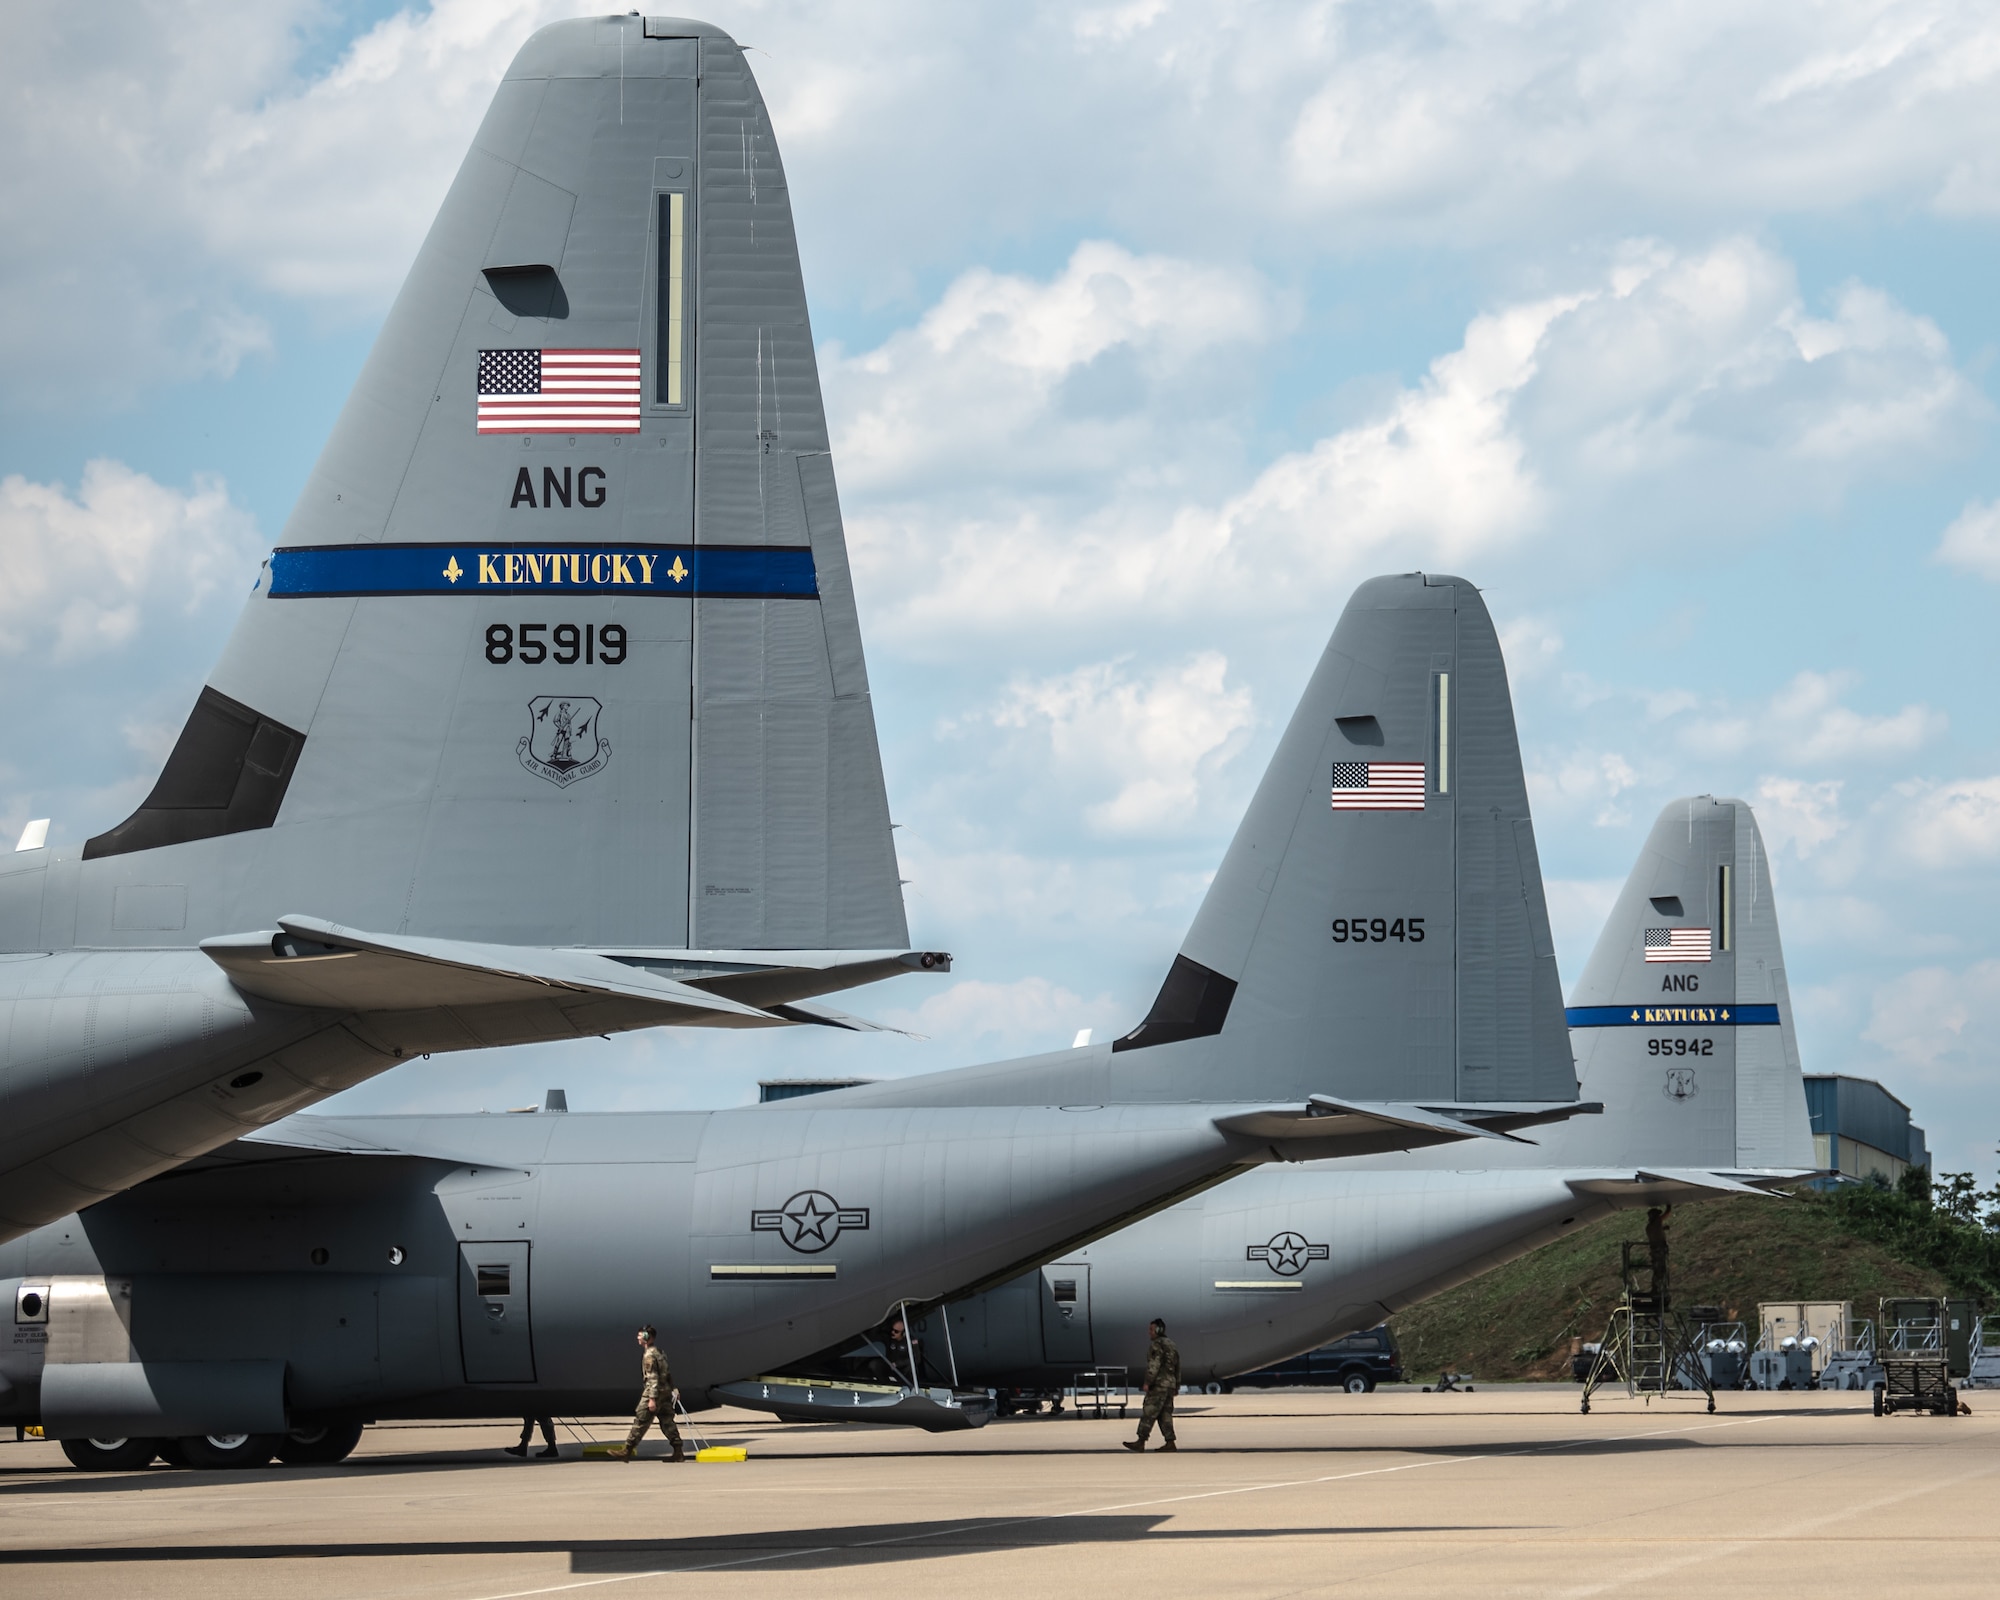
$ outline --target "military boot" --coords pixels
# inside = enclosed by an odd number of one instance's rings
[[[677,1438],[672,1443],[672,1453],[668,1459],[672,1463],[683,1463],[686,1458],[683,1442]]]

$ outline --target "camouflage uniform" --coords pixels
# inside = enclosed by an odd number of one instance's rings
[[[1137,1442],[1143,1446],[1157,1422],[1166,1445],[1173,1446],[1176,1438],[1173,1416],[1173,1408],[1180,1381],[1180,1358],[1177,1345],[1163,1333],[1151,1339],[1145,1374],[1145,1393]]]
[[[1660,1208],[1650,1208],[1644,1232],[1649,1256],[1650,1292],[1657,1296],[1665,1296],[1668,1292],[1669,1264],[1669,1246],[1665,1228],[1665,1212]]]
[[[656,1420],[672,1451],[672,1459],[680,1460],[684,1452],[674,1415],[673,1387],[668,1360],[657,1344],[646,1344],[642,1358],[642,1392],[624,1448],[627,1459],[634,1456],[649,1428]]]

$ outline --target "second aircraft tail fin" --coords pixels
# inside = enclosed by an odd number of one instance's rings
[[[1270,1097],[1326,1093],[1379,1101],[1568,1101],[1577,1092],[1505,667],[1494,626],[1476,588],[1460,578],[1413,573],[1366,582],[1349,602],[1147,1018],[1114,1045],[1136,1073],[1168,1070],[1167,1045],[1207,1038],[1219,1046],[1204,1068],[1209,1096]]]

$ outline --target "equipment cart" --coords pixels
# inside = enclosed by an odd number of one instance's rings
[[[1945,1303],[1936,1299],[1902,1298],[1881,1300],[1877,1357],[1883,1378],[1874,1391],[1874,1411],[1877,1416],[1906,1411],[1953,1417],[1959,1409],[1945,1333]]]

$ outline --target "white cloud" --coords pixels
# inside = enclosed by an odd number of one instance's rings
[[[1320,38],[1300,24],[1272,40],[1298,61],[1287,87],[1306,90],[1287,145],[1291,180],[1328,212],[1387,224],[1423,201],[1427,221],[1443,213],[1482,233],[1505,226],[1509,209],[1547,216],[1552,203],[1753,205],[1788,211],[1847,205],[1892,186],[1946,209],[1992,209],[1993,195],[1967,174],[1968,151],[1990,148],[2000,53],[1991,16],[1975,8],[1858,3],[1750,14],[1714,0],[1663,12],[1560,4],[1528,8],[1414,7],[1389,20],[1344,9],[1312,13]]]
[[[1089,803],[1084,814],[1093,832],[1110,835],[1183,834],[1200,811],[1222,768],[1242,745],[1254,719],[1250,690],[1227,685],[1228,660],[1216,651],[1204,651],[1180,663],[1134,677],[1125,660],[1092,664],[1056,677],[1016,682],[991,717],[1000,728],[1029,730],[1046,739],[1051,773],[1057,782],[1080,783],[1097,792],[1112,788],[1110,797]]]
[[[1892,460],[1913,448],[1932,451],[1953,425],[1984,411],[1984,401],[1952,364],[1947,342],[1933,323],[1900,307],[1879,291],[1852,283],[1837,293],[1830,316],[1813,316],[1802,303],[1791,264],[1754,241],[1735,237],[1698,252],[1674,253],[1644,242],[1625,246],[1609,270],[1606,287],[1583,298],[1552,330],[1540,358],[1544,377],[1525,398],[1521,425],[1543,448],[1562,441],[1580,477],[1621,479],[1701,466],[1710,476],[1758,459],[1762,474],[1781,462],[1780,493],[1814,489],[1831,467],[1839,483],[1863,460]]]
[[[1853,674],[1803,671],[1763,705],[1747,711],[1693,719],[1682,738],[1689,749],[1706,756],[1770,753],[1797,764],[1842,766],[1906,757],[1942,734],[1948,722],[1944,712],[1918,702],[1891,713],[1871,716],[1841,704],[1838,696],[1855,682]]]
[[[252,98],[248,94],[217,106],[197,148],[187,199],[198,216],[207,247],[217,259],[243,262],[257,284],[291,295],[379,305],[399,284],[509,61],[531,31],[573,10],[552,0],[433,0],[427,9],[398,11],[359,37],[324,76]]]
[[[1005,984],[964,978],[910,1010],[888,1010],[881,1015],[895,1026],[931,1039],[951,1041],[954,1049],[972,1052],[971,1060],[985,1054],[1055,1050],[1069,1044],[1078,1030],[1087,1026],[1099,1030],[1139,1020],[1122,1018],[1115,1003],[1105,994],[1089,1000],[1038,975]]]
[[[949,478],[955,486],[999,480],[1025,486],[1117,471],[1151,446],[1163,403],[1185,413],[1191,393],[1208,393],[1214,375],[1190,370],[1217,348],[1262,340],[1274,322],[1269,298],[1256,274],[1131,252],[1110,243],[1084,242],[1046,283],[978,268],[959,276],[914,327],[853,358],[830,346],[824,366],[844,482],[863,494],[893,496]]]
[[[1986,502],[1975,501],[1968,504],[1946,529],[1935,553],[1935,560],[1988,579],[2000,580],[2000,501]]]
[[[753,45],[819,270],[840,295],[875,304],[990,253],[987,245],[1097,215],[1144,250],[1217,255],[1350,252],[1402,241],[1472,252],[1672,226],[1696,238],[1772,215],[1846,213],[1873,200],[1963,214],[2000,215],[2000,26],[1979,10],[1862,0],[1747,16],[1724,0],[1704,0],[1664,13],[1567,1],[1532,8],[1423,5],[1392,13],[1258,0],[1219,13],[1150,0],[1047,13],[1037,26],[1014,7],[717,0],[713,18]],[[265,340],[260,293],[375,311],[395,288],[513,51],[536,26],[573,10],[553,0],[434,0],[339,39],[341,11],[309,0],[213,0],[127,9],[112,28],[85,8],[13,6],[0,13],[0,139],[15,157],[0,176],[0,288],[37,315],[9,323],[1,351],[26,394],[129,392],[147,379],[226,370]]]
[[[1788,849],[1801,861],[1836,838],[1847,825],[1839,810],[1844,781],[1839,779],[1812,781],[1771,775],[1758,781],[1753,804],[1759,825],[1773,856]]]
[[[1923,967],[1900,974],[1875,988],[1869,1020],[1861,1036],[1889,1053],[1897,1067],[1924,1083],[1985,1082],[1990,1078],[1988,1045],[2000,1023],[2000,961],[1986,960],[1957,972],[1943,967]]]
[[[1939,784],[1912,784],[1901,787],[1902,812],[1893,825],[1905,854],[1928,867],[1954,871],[2000,860],[2000,777],[1955,780]]]
[[[1558,955],[1558,964],[1572,990],[1604,929],[1623,881],[1617,878],[1585,879],[1547,878],[1544,882],[1544,893]]]
[[[1077,13],[1072,24],[1078,41],[1101,41],[1122,45],[1157,21],[1169,11],[1169,0],[1127,0],[1122,4],[1086,7]]]
[[[1621,753],[1600,751],[1574,751],[1553,766],[1529,765],[1526,777],[1535,814],[1553,822],[1587,814],[1595,827],[1616,827],[1630,820],[1629,812],[1620,802],[1620,797],[1638,785],[1640,776]]]
[[[1558,661],[1564,646],[1564,638],[1548,620],[1528,614],[1518,614],[1495,620],[1510,683],[1516,685],[1538,678]]]
[[[74,496],[62,485],[34,483],[17,474],[0,479],[0,651],[17,656],[34,647],[58,661],[71,661],[118,648],[135,637],[147,608],[193,611],[219,583],[240,579],[247,588],[257,560],[255,530],[249,518],[231,504],[226,487],[215,477],[198,477],[188,493],[171,489],[113,460],[88,462]]]
[[[351,42],[324,73],[302,79],[293,65],[331,21],[315,0],[214,0],[214,4],[128,7],[113,19],[60,8],[10,7],[0,14],[0,47],[9,92],[0,98],[0,139],[12,156],[0,176],[0,201],[11,224],[0,232],[0,285],[11,304],[35,313],[0,319],[0,359],[8,373],[5,396],[16,408],[124,402],[149,382],[232,373],[244,357],[270,348],[267,319],[255,303],[265,291],[373,311],[393,293],[467,148],[505,64],[531,29],[564,9],[551,0],[446,0],[388,17]]]
[[[1200,269],[1089,245],[1045,286],[975,272],[951,287],[916,327],[859,356],[835,355],[834,413],[853,412],[837,445],[852,471],[855,555],[896,633],[958,639],[966,628],[1017,633],[1063,619],[1326,612],[1357,579],[1385,566],[1453,570],[1550,544],[1590,563],[1652,550],[1663,535],[1695,548],[1765,533],[1773,510],[1831,498],[1863,471],[1898,471],[1947,449],[1990,410],[1934,326],[1871,291],[1849,288],[1824,319],[1806,312],[1789,263],[1753,242],[1734,238],[1690,254],[1641,243],[1621,249],[1584,287],[1483,312],[1468,323],[1462,342],[1359,419],[1303,449],[1244,466],[1236,489],[1204,494],[1188,457],[1234,463],[1232,426],[1194,444],[1156,377],[1192,352],[1251,342],[1265,328],[1251,282],[1220,276],[1198,310]],[[1936,731],[1922,707],[1886,721],[1845,716],[1807,674],[1778,711],[1809,717],[1822,734],[1815,758],[1849,744],[1906,751]],[[1134,354],[1135,398],[1113,418],[1071,415],[1056,378],[1114,350]]]

